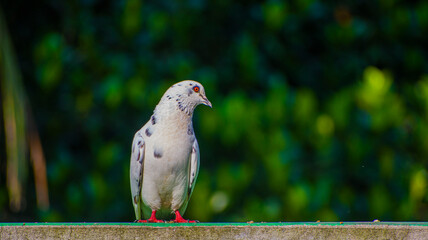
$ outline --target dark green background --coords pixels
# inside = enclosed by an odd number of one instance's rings
[[[213,1],[199,0],[177,1],[164,0],[152,1],[127,0],[113,1],[81,0],[56,1],[52,0],[34,1],[0,1],[46,156],[51,207],[45,211],[38,210],[35,203],[34,184],[29,176],[26,191],[26,209],[19,213],[9,211],[5,181],[0,181],[0,221],[133,221],[134,217],[129,187],[129,159],[133,134],[146,122],[163,93],[173,83],[186,79],[193,79],[203,84],[214,109],[202,106],[197,108],[194,117],[194,125],[201,152],[201,168],[199,177],[185,217],[202,221],[346,221],[367,220],[428,221],[428,35],[428,2],[388,0],[370,1],[320,1],[312,0],[290,1]]]

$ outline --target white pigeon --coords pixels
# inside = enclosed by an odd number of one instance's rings
[[[134,136],[130,163],[130,181],[133,204],[137,222],[164,222],[158,219],[170,218],[175,213],[175,222],[196,222],[183,219],[182,215],[185,211],[198,175],[200,158],[199,153],[199,147],[193,129],[192,118],[195,107],[202,104],[212,107],[211,102],[206,98],[204,87],[196,81],[187,80],[175,84],[167,90],[156,107],[150,119]],[[141,220],[143,214],[149,220]]]

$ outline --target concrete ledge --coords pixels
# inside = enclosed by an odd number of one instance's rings
[[[0,239],[271,239],[384,239],[428,239],[428,223],[365,222],[327,223],[316,223],[309,222],[305,223],[208,223],[186,224],[150,224],[128,223],[0,223]]]

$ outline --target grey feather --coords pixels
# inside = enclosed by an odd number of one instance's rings
[[[135,135],[133,140],[131,157],[130,164],[130,178],[132,198],[132,202],[134,207],[136,219],[141,219],[142,215],[141,205],[140,200],[141,194],[142,178],[144,166],[145,150],[145,141],[139,130]]]
[[[190,157],[190,165],[189,170],[190,168],[189,175],[189,190],[188,197],[190,200],[190,197],[192,193],[195,186],[195,183],[198,176],[199,171],[200,159],[199,148],[197,140],[195,139],[192,147],[192,151]]]

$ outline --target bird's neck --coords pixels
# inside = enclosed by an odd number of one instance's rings
[[[186,125],[192,124],[192,120],[194,107],[192,106],[186,106],[175,104],[159,104],[156,108],[154,112],[154,115],[160,124],[173,125],[175,124],[180,125]]]

